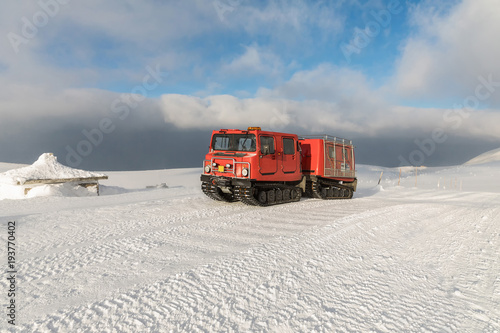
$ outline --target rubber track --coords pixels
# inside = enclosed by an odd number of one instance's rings
[[[297,197],[294,199],[290,198],[290,200],[284,200],[276,201],[272,203],[267,202],[263,203],[257,200],[253,195],[253,187],[247,187],[235,186],[235,197],[243,203],[247,205],[254,206],[259,206],[263,207],[282,204],[293,202],[299,202],[302,196],[302,191],[294,186],[278,184],[274,186],[267,186],[264,188],[260,187],[257,189],[268,190],[278,190],[278,189],[282,190],[289,189],[292,191],[297,191]]]
[[[213,185],[209,182],[203,181],[201,185],[201,188],[204,194],[208,196],[210,198],[217,201],[232,202],[238,201],[237,200],[234,196],[226,194],[227,195],[221,195],[218,190],[216,186],[211,186]]]
[[[325,181],[321,184],[315,181],[313,182],[308,182],[306,186],[306,191],[311,197],[319,199],[328,200],[334,200],[351,199],[353,196],[353,190],[347,186],[343,186],[337,183],[333,182],[329,183]],[[347,190],[349,194],[346,196],[324,196],[321,192],[318,185],[323,186],[332,187],[340,189]]]

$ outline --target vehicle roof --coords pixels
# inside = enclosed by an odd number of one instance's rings
[[[222,129],[218,130],[213,130],[213,134],[223,133],[232,134],[242,134],[249,133],[257,135],[261,134],[264,135],[288,136],[298,138],[297,134],[268,131],[264,131],[260,129],[250,130],[230,129]]]

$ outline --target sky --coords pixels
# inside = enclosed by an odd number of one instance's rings
[[[65,165],[94,170],[156,169],[200,166],[208,147],[212,129],[258,126],[268,130],[301,134],[326,134],[355,140],[357,163],[387,166],[412,165],[456,165],[500,145],[500,2],[496,0],[401,1],[245,0],[109,0],[105,1],[40,0],[2,3],[0,19],[0,162],[31,163],[44,152],[54,152]]]

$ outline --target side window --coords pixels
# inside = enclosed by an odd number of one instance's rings
[[[295,146],[294,139],[292,138],[283,138],[283,142],[284,154],[287,155],[294,155],[295,153]]]
[[[330,159],[334,159],[335,155],[334,156],[335,152],[334,147],[332,146],[328,146],[328,155]]]
[[[274,138],[272,137],[268,137],[262,136],[261,138],[260,136],[261,146],[261,150],[262,154],[266,155],[275,153],[274,140]]]
[[[343,148],[344,159],[343,168],[344,169],[350,169],[350,166],[348,160],[348,154],[347,149]]]

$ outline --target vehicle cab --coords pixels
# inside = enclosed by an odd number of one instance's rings
[[[203,166],[203,175],[211,178],[220,177],[237,180],[256,181],[294,181],[301,178],[301,158],[300,147],[297,135],[273,132],[263,131],[258,127],[250,127],[246,130],[228,129],[222,129],[218,131],[213,131],[209,151],[205,158]]]

